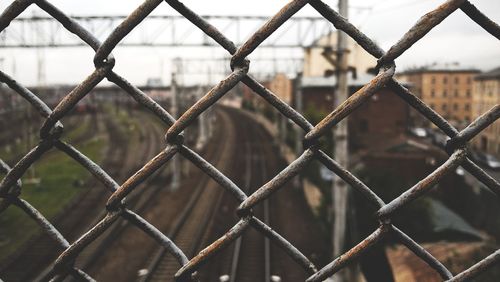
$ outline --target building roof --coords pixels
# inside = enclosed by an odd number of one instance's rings
[[[498,67],[494,69],[483,73],[476,76],[476,79],[480,80],[487,79],[496,79],[500,78],[500,67]]]
[[[440,233],[445,238],[452,239],[456,237],[461,238],[464,236],[469,239],[474,239],[479,240],[484,239],[482,234],[478,230],[473,227],[464,219],[454,211],[449,208],[440,201],[432,198],[426,198],[427,207],[427,211],[429,214],[431,220],[432,232],[439,237]],[[449,236],[452,235],[453,237]]]
[[[403,74],[416,73],[429,73],[448,72],[446,73],[455,72],[463,72],[478,73],[481,71],[480,70],[473,67],[467,66],[462,66],[458,63],[454,63],[440,64],[434,63],[434,64],[417,67],[410,68],[402,72]]]
[[[314,77],[303,77],[301,82],[302,88],[309,87],[332,87],[337,84],[337,80],[336,76],[325,77],[321,76],[316,76]],[[366,73],[364,74],[358,74],[355,80],[352,76],[348,75],[348,86],[362,86],[369,83],[375,76],[371,74]]]
[[[301,82],[302,88],[313,87],[333,87],[337,84],[337,80],[336,76],[325,77],[321,76],[314,76],[312,77],[303,77]],[[375,78],[375,75],[368,73],[358,74],[355,80],[351,75],[348,75],[348,87],[361,87],[365,85],[370,83],[371,80]],[[402,85],[407,86],[411,86],[411,83],[404,80],[398,80]]]

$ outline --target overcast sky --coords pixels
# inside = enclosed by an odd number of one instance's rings
[[[485,70],[500,66],[500,42],[481,28],[461,12],[457,11],[449,17],[396,61],[399,71],[411,66],[417,66],[434,62],[444,63],[459,62],[465,66],[470,66]],[[442,0],[350,0],[350,20],[364,32],[380,44],[386,50],[393,44],[424,14],[445,1]],[[188,53],[184,50],[174,50],[167,48],[129,48],[121,47],[114,51],[117,62],[115,70],[135,84],[144,84],[148,78],[161,76],[168,78],[170,58]],[[83,48],[67,49],[48,49],[44,51],[46,75],[47,83],[75,83],[84,79],[93,69],[92,61],[93,55],[90,50]],[[209,1],[197,0],[183,1],[198,14],[213,15],[258,15],[273,16],[287,1],[269,0],[213,0]],[[51,2],[69,15],[128,15],[143,1],[133,0],[52,0]],[[28,85],[37,84],[37,51],[33,49],[24,50],[0,49],[0,58],[5,58],[0,66],[4,71],[16,77],[21,82]],[[500,9],[499,0],[472,0],[470,1],[494,21],[500,22]],[[163,2],[154,14],[178,14]],[[307,6],[296,15],[299,16],[317,16],[318,12]],[[196,52],[198,57],[203,56],[208,57],[225,53],[213,51]],[[13,0],[0,0],[0,11],[4,10]],[[325,0],[331,7],[336,7],[337,0]],[[23,14],[23,16],[32,16],[33,9]]]

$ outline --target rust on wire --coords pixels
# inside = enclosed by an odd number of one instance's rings
[[[69,276],[79,280],[93,281],[92,277],[73,265],[76,257],[120,218],[140,229],[176,258],[179,266],[174,278],[178,281],[193,281],[200,266],[241,236],[247,228],[253,228],[280,248],[311,276],[306,281],[322,281],[355,260],[390,233],[447,281],[466,281],[493,267],[500,262],[500,249],[455,276],[446,267],[421,246],[391,223],[391,218],[398,210],[427,192],[445,175],[460,165],[500,197],[500,184],[467,157],[467,142],[500,117],[500,106],[496,106],[479,117],[463,130],[459,131],[394,78],[395,60],[430,31],[459,9],[491,35],[500,40],[500,27],[467,0],[449,0],[425,15],[397,42],[386,52],[345,18],[321,0],[294,0],[285,5],[259,29],[239,48],[212,24],[178,0],[147,0],[133,11],[102,43],[89,31],[54,5],[45,0],[15,0],[0,15],[0,32],[31,5],[36,5],[58,21],[70,33],[74,34],[95,51],[94,62],[95,68],[90,75],[62,99],[54,109],[49,108],[40,98],[0,69],[0,80],[31,105],[46,120],[40,129],[40,142],[11,168],[0,159],[0,172],[5,175],[0,182],[0,214],[9,206],[19,209],[32,218],[45,233],[64,249],[55,262],[49,276],[55,281],[62,281]],[[261,84],[249,74],[250,61],[246,58],[264,41],[289,19],[306,5],[310,5],[336,28],[346,33],[378,61],[379,74],[314,126],[302,115]],[[372,190],[346,168],[340,166],[333,157],[317,148],[317,140],[340,121],[350,115],[381,87],[388,87],[450,138],[445,147],[449,157],[447,161],[410,189],[387,204]],[[233,56],[229,65],[233,71],[228,77],[217,84],[176,120],[169,112],[143,92],[113,70],[115,62],[112,52],[120,42],[161,4],[170,6]],[[182,132],[239,82],[245,84],[288,119],[304,130],[304,152],[291,164],[249,196],[219,170],[183,143]],[[357,245],[322,268],[317,267],[289,241],[253,215],[252,208],[279,191],[282,186],[299,173],[314,159],[318,160],[326,167],[347,183],[377,209],[379,228]],[[190,258],[166,235],[138,214],[127,208],[126,196],[143,183],[157,170],[168,163],[178,152],[215,181],[241,204],[236,211],[241,219],[221,237]],[[105,78],[122,89],[139,104],[159,118],[164,124],[166,131],[165,148],[121,185],[90,159],[70,144],[61,141],[63,126],[60,121]],[[52,148],[62,151],[91,173],[111,194],[104,209],[104,217],[73,243],[69,243],[47,218],[28,202],[22,199],[21,179],[29,167]]]

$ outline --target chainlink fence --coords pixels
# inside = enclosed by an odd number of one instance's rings
[[[460,165],[500,197],[500,184],[468,158],[467,142],[500,117],[500,106],[497,105],[471,123],[466,129],[459,131],[437,113],[399,83],[394,77],[396,59],[447,17],[459,9],[494,37],[500,40],[500,27],[475,8],[468,0],[450,0],[425,15],[395,44],[386,52],[333,9],[320,0],[296,0],[288,3],[256,32],[239,48],[208,22],[177,0],[165,0],[168,4],[215,41],[232,55],[231,65],[232,73],[216,85],[181,116],[176,120],[166,110],[113,70],[115,61],[111,53],[124,37],[161,4],[163,0],[147,0],[123,21],[104,42],[100,42],[84,28],[46,0],[15,0],[0,16],[0,31],[4,30],[10,22],[32,4],[36,5],[56,19],[70,32],[74,34],[95,50],[95,70],[83,81],[60,101],[55,108],[51,109],[33,93],[0,70],[0,81],[6,84],[30,103],[46,119],[40,130],[40,142],[12,168],[0,159],[0,171],[6,174],[0,184],[0,213],[12,204],[25,212],[52,238],[65,249],[56,260],[51,275],[55,281],[70,276],[78,279],[93,280],[89,275],[74,266],[75,258],[93,241],[121,217],[141,229],[175,257],[181,266],[175,276],[178,281],[190,281],[200,265],[240,236],[245,229],[253,227],[283,250],[311,275],[306,281],[321,281],[332,275],[360,256],[386,236],[391,235],[396,238],[447,281],[465,281],[490,268],[500,261],[500,249],[459,274],[454,275],[441,263],[411,238],[391,223],[391,217],[407,204],[426,193],[446,175]],[[338,29],[346,33],[378,60],[378,73],[373,80],[351,96],[320,122],[314,126],[299,113],[263,86],[249,74],[249,62],[246,58],[269,36],[291,17],[308,3]],[[340,166],[336,161],[318,148],[318,139],[363,103],[382,87],[388,87],[451,138],[447,143],[446,151],[449,155],[448,160],[422,180],[389,203],[385,203],[368,187],[345,168]],[[250,195],[246,195],[243,191],[222,173],[183,143],[182,132],[202,113],[209,108],[239,82],[244,83],[289,119],[305,131],[303,153],[275,177]],[[267,198],[300,172],[312,159],[316,159],[365,196],[366,200],[378,207],[377,215],[379,226],[373,233],[344,254],[320,269],[289,242],[252,214],[252,208]],[[227,233],[190,259],[164,234],[140,216],[127,208],[124,198],[176,154],[181,154],[207,174],[237,199],[241,203],[237,210],[240,220]],[[104,170],[72,146],[59,139],[63,131],[63,126],[59,121],[104,78],[114,83],[161,119],[167,127],[165,148],[121,185],[117,184]],[[54,147],[62,151],[82,165],[112,193],[106,204],[107,214],[101,221],[71,245],[45,217],[21,197],[22,188],[20,179],[29,167],[46,152]]]

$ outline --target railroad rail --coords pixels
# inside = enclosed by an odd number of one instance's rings
[[[138,150],[138,157],[133,155],[127,157],[124,163],[135,170],[143,163],[147,162],[161,146],[158,137],[162,135],[161,128],[151,123],[145,125],[140,129],[142,141],[141,144],[142,148]],[[117,239],[127,225],[127,221],[121,221],[120,224],[116,224],[110,228],[91,246],[82,253],[74,263],[83,269],[87,269],[97,262],[98,257],[102,256],[107,249],[111,241]],[[158,173],[149,178],[146,184],[155,187],[146,191],[139,190],[132,192],[128,198],[130,206],[138,213],[142,211],[155,194],[156,190],[166,187],[162,185],[153,185],[152,183],[156,182],[162,177],[162,173]],[[94,225],[105,217],[105,213],[101,212],[91,225]],[[127,171],[121,171],[130,174],[131,170]],[[49,280],[44,277],[44,280]]]
[[[210,178],[206,175],[202,175],[197,183],[196,189],[192,196],[189,200],[169,233],[169,238],[185,252],[192,255],[200,249],[209,226],[213,219],[215,213],[218,209],[222,198],[222,190],[216,188],[214,182],[210,183]],[[179,266],[178,262],[164,249],[160,248],[153,256],[146,267],[147,271],[145,275],[141,277],[141,281],[167,281],[174,276]],[[221,126],[217,128],[219,132],[224,128],[225,133],[223,138],[220,133],[215,135],[218,139],[212,140],[211,144],[217,144],[215,148],[211,148],[205,159],[211,160],[217,167],[224,168],[224,162],[227,158],[227,150],[229,146],[234,146],[234,126],[227,115],[227,113],[221,112],[219,116]]]
[[[279,253],[270,240],[268,242],[253,230],[249,229],[226,249],[217,254],[217,259],[209,262],[199,269],[199,281],[263,281],[267,279],[273,281],[303,281],[308,275],[301,269],[297,269],[294,261],[286,258],[287,253]],[[251,192],[267,181],[275,173],[279,172],[287,163],[276,153],[280,150],[265,129],[249,113],[242,113],[238,110],[227,108],[232,120],[237,121],[237,144],[241,145],[229,162],[239,169],[234,173],[226,174],[247,192]],[[290,205],[296,207],[301,211],[308,210],[302,194],[296,189],[288,189],[287,193],[278,200],[272,198],[264,205],[257,207],[254,211],[254,215],[275,230],[279,230],[282,235],[291,238],[299,248],[309,254],[327,255],[320,243],[310,242],[312,236],[306,237],[303,233],[319,235],[313,241],[322,242],[327,238],[322,238],[320,227],[314,219],[313,214],[302,213],[302,217],[296,217],[294,212],[289,210]],[[210,242],[220,237],[239,220],[230,212],[238,206],[236,200],[226,193],[224,197],[209,238]],[[302,233],[297,229],[308,230]],[[295,218],[293,222],[288,219]]]
[[[231,282],[242,281],[260,281],[271,282],[271,251],[269,237],[262,238],[256,230],[251,229],[246,231],[236,240],[232,255],[230,272],[227,280]],[[248,195],[252,194],[259,187],[264,184],[267,179],[267,167],[266,162],[270,157],[264,153],[263,143],[258,140],[265,140],[265,137],[261,135],[259,130],[252,129],[253,125],[247,121],[240,126],[246,127],[243,146],[246,166],[245,167],[243,191]],[[270,226],[269,205],[269,201],[265,200],[262,206],[255,210],[255,216],[261,217],[266,225]],[[250,132],[258,136],[251,139]],[[241,117],[239,120],[244,121]]]
[[[46,119],[40,130],[40,142],[12,168],[0,161],[0,169],[7,174],[0,183],[0,211],[11,205],[20,209],[31,217],[64,250],[55,262],[53,272],[55,280],[61,280],[68,276],[83,280],[93,280],[90,276],[72,263],[80,254],[121,217],[145,232],[176,258],[181,267],[173,277],[179,281],[188,281],[199,268],[250,228],[256,229],[261,235],[269,238],[277,246],[282,249],[311,276],[306,281],[321,281],[339,271],[389,235],[394,236],[439,274],[444,281],[466,281],[491,268],[500,261],[500,249],[458,274],[453,274],[439,261],[391,222],[391,218],[409,203],[425,194],[446,175],[461,166],[499,196],[500,184],[468,158],[467,143],[475,136],[500,117],[500,105],[495,106],[478,118],[462,131],[458,131],[446,120],[400,84],[394,77],[396,59],[450,15],[459,9],[491,35],[500,40],[500,27],[484,15],[467,0],[448,0],[422,17],[407,33],[386,52],[373,41],[321,0],[295,0],[288,3],[245,42],[238,47],[214,26],[177,0],[166,0],[165,2],[200,29],[232,55],[231,65],[232,73],[216,85],[181,116],[176,120],[164,109],[114,71],[115,60],[111,51],[141,22],[164,1],[157,0],[146,0],[115,29],[102,43],[91,33],[46,0],[15,0],[0,16],[0,32],[4,29],[30,5],[37,5],[96,51],[94,59],[95,69],[82,83],[68,94],[55,108],[51,109],[34,94],[4,73],[0,71],[0,79],[24,98]],[[306,5],[310,5],[337,28],[350,36],[369,53],[378,59],[378,74],[371,82],[356,92],[320,122],[314,126],[300,114],[264,87],[249,74],[250,63],[247,57],[281,26]],[[328,131],[355,110],[381,87],[388,87],[451,138],[446,147],[449,159],[426,177],[391,202],[386,203],[359,179],[317,147],[318,140]],[[239,82],[243,82],[285,116],[305,131],[304,152],[281,172],[250,195],[246,195],[238,186],[217,169],[183,143],[182,132],[193,123],[198,116],[215,103]],[[263,222],[254,216],[253,209],[261,204],[307,166],[315,158],[349,184],[369,202],[378,207],[376,215],[379,228],[357,245],[330,263],[319,268],[293,245]],[[167,128],[165,148],[126,181],[120,185],[101,168],[68,144],[60,141],[63,126],[60,120],[104,78],[121,87],[140,104],[158,116]],[[227,233],[194,256],[190,258],[168,237],[147,221],[127,207],[126,197],[174,156],[181,154],[205,172],[232,195],[240,204],[236,212],[240,219]],[[106,216],[74,242],[70,243],[49,221],[27,202],[22,199],[22,185],[20,178],[33,163],[53,147],[63,151],[91,172],[112,193],[105,206]]]
[[[109,145],[105,154],[111,156],[103,162],[103,167],[108,168],[113,176],[118,179],[126,179],[127,175],[136,170],[141,161],[146,162],[152,155],[152,150],[159,148],[158,137],[162,135],[158,130],[154,130],[152,124],[147,125],[138,133],[145,137],[137,154],[127,154],[127,148],[123,146],[114,146],[111,144],[128,144],[122,141],[127,137],[124,133],[117,130],[120,126],[108,115],[103,115],[103,120],[101,120],[105,125],[105,129],[104,133],[108,133]],[[37,248],[29,248],[20,253],[18,257],[14,259],[2,269],[2,273],[6,273],[5,279],[9,281],[25,281],[29,280],[44,281],[46,276],[49,275],[52,267],[48,264],[58,256],[54,252],[55,243],[49,237],[44,235],[35,237],[31,243]],[[85,231],[85,226],[80,225],[87,224],[86,228],[93,225],[104,216],[98,207],[103,204],[106,197],[106,191],[93,186],[97,184],[90,182],[85,185],[88,189],[79,196],[65,208],[64,216],[59,216],[54,221],[63,234],[67,234],[69,238],[78,238],[79,232]],[[81,141],[85,140],[85,136],[90,137],[95,136],[96,132],[90,132],[78,137],[73,141],[76,145]],[[26,265],[31,265],[30,271],[26,271]],[[90,212],[95,210],[99,213]]]

